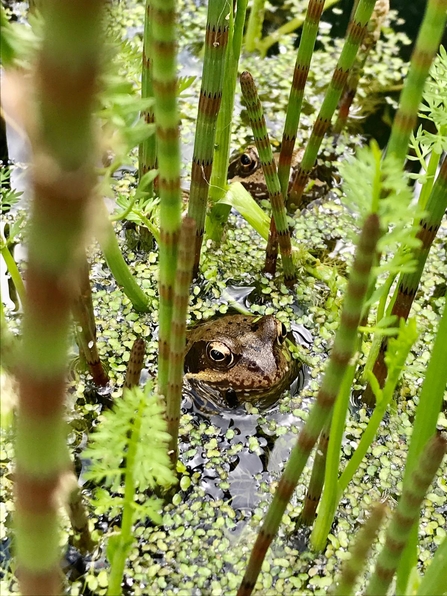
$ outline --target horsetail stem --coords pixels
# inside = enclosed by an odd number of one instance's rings
[[[169,447],[170,454],[174,469],[178,454],[178,433],[181,410],[181,404],[183,369],[186,329],[186,321],[190,292],[189,293],[192,277],[192,271],[194,260],[195,221],[191,218],[184,217],[181,228],[178,251],[178,264],[174,288],[174,299],[172,319],[172,327],[169,358],[169,369],[166,414],[168,430],[171,436]]]
[[[422,97],[424,85],[430,68],[439,46],[445,28],[447,5],[447,0],[428,0],[423,20],[417,38],[415,47],[411,58],[409,71],[399,101],[399,107],[394,119],[386,153],[393,154],[403,163],[406,157],[410,136],[416,125],[418,112]]]
[[[91,116],[98,82],[101,41],[101,0],[64,2],[46,0],[42,7],[44,19],[43,40],[36,67],[36,123],[32,137],[34,156],[34,194],[28,239],[28,259],[20,362],[17,369],[19,385],[19,402],[16,433],[16,479],[15,548],[21,593],[25,595],[54,595],[62,593],[60,566],[60,546],[57,491],[61,475],[70,465],[65,436],[64,406],[69,322],[79,258],[82,254],[88,203],[94,188],[95,142]]]
[[[424,84],[441,39],[445,27],[447,6],[447,0],[429,0],[413,53],[411,60],[409,72],[400,99],[399,108],[394,119],[390,138],[386,153],[393,154],[403,163],[406,156],[410,136],[416,124],[418,111],[422,96]],[[421,221],[421,228],[417,236],[422,240],[423,244],[422,248],[414,252],[417,257],[417,267],[415,272],[401,277],[398,294],[392,313],[400,317],[407,318],[418,286],[428,252],[435,236],[445,209],[446,193],[446,170],[443,164],[436,183],[437,189],[433,188],[426,207],[429,212],[427,219]],[[373,367],[373,373],[376,377],[380,386],[384,384],[387,372],[385,360],[385,355],[387,348],[387,340],[383,339],[381,344],[379,353]],[[362,399],[365,404],[372,406],[375,402],[375,397],[369,384],[363,394]]]
[[[447,207],[447,159],[445,157],[429,197],[426,207],[427,215],[419,222],[419,230],[416,236],[422,243],[421,247],[413,249],[413,256],[416,261],[416,267],[413,272],[401,274],[396,298],[390,314],[407,320],[415,297],[429,252],[438,230]],[[387,350],[388,342],[385,337],[381,343],[379,352],[372,370],[380,386],[383,387],[387,374],[387,367],[385,361],[385,355]],[[369,384],[363,393],[362,401],[372,407],[375,402],[375,396]]]
[[[222,100],[217,122],[213,162],[209,192],[209,201],[213,204],[206,223],[206,231],[209,238],[218,243],[221,241],[222,234],[231,209],[228,205],[216,203],[223,198],[227,189],[227,178],[230,153],[231,129],[234,107],[234,100],[237,80],[239,59],[242,45],[243,31],[248,0],[237,0],[236,5],[236,13],[233,20],[231,11],[230,15],[228,45],[225,62]]]
[[[210,179],[211,177],[216,127],[222,94],[223,78],[225,57],[228,38],[228,17],[230,8],[228,0],[215,0],[208,3],[208,8],[205,45],[205,52],[194,147],[191,177],[191,185],[188,212],[188,216],[193,218],[196,223],[196,240],[194,270],[194,276],[198,272],[204,229]]]
[[[314,459],[311,476],[300,519],[303,524],[309,526],[314,522],[317,507],[320,500],[324,483],[328,447],[331,422],[330,417],[321,432],[319,438]]]
[[[260,41],[262,36],[262,26],[264,21],[265,7],[265,0],[253,0],[253,1],[246,29],[245,46],[247,52],[253,52],[257,49],[257,45]]]
[[[314,125],[301,163],[293,180],[289,193],[287,205],[290,209],[296,209],[300,207],[302,200],[302,196],[312,168],[316,160],[317,154],[324,136],[330,125],[332,116],[336,108],[353,64],[359,47],[364,37],[367,25],[373,11],[375,0],[360,0],[354,16],[349,23],[347,37],[319,113]]]
[[[90,373],[95,384],[102,387],[106,386],[109,380],[107,375],[102,365],[98,352],[96,337],[96,323],[94,315],[89,273],[89,266],[85,254],[80,264],[78,278],[78,291],[72,305],[72,309],[74,317],[80,328],[77,332],[78,343],[83,353]]]
[[[266,248],[265,263],[264,268],[264,272],[269,274],[273,276],[276,274],[276,269],[278,253],[278,236],[274,219],[271,217],[269,231]]]
[[[253,591],[266,553],[279,527],[282,517],[299,479],[312,449],[315,444],[322,429],[330,418],[335,400],[340,389],[344,374],[357,344],[357,331],[369,282],[371,268],[375,258],[376,247],[380,234],[379,219],[376,214],[370,214],[365,221],[359,240],[350,274],[341,316],[340,326],[336,334],[333,347],[316,402],[310,411],[308,419],[301,431],[279,483],[275,494],[253,548],[245,574],[238,592],[238,596],[248,596]]]
[[[370,53],[377,43],[379,39],[384,20],[388,14],[390,9],[389,0],[377,0],[370,20],[368,25],[366,34],[359,50],[355,63],[352,68],[350,73],[340,102],[338,116],[333,131],[336,135],[342,131],[346,124],[351,106],[356,95],[359,82],[363,74],[364,67]],[[358,0],[354,5],[354,10],[358,2]]]
[[[413,525],[418,519],[421,505],[427,491],[434,478],[446,452],[447,446],[447,441],[445,437],[439,434],[431,438],[427,443],[419,459],[415,470],[403,485],[402,493],[387,530],[384,545],[378,556],[374,572],[365,591],[365,596],[378,596],[386,594],[395,572]]]
[[[146,0],[142,60],[141,89],[141,97],[144,99],[153,97],[152,67],[151,50],[152,52],[151,41],[152,16],[151,11],[151,0]],[[139,145],[139,176],[140,180],[147,171],[157,168],[156,149],[156,135],[151,135]],[[155,122],[154,106],[150,106],[141,112],[141,116],[147,124],[151,124]],[[146,190],[152,194],[152,182]]]
[[[130,353],[129,360],[127,366],[124,384],[124,388],[130,388],[139,384],[141,373],[144,363],[144,359],[146,347],[145,339],[141,338],[137,338],[133,343]]]
[[[334,590],[330,592],[334,596],[349,596],[353,592],[355,583],[365,565],[370,550],[373,543],[376,539],[381,525],[387,512],[387,507],[385,503],[379,503],[373,507],[370,515],[358,533],[354,543],[350,551],[351,557],[344,562],[342,568],[339,581],[336,581],[336,586]]]
[[[98,239],[103,254],[107,264],[111,271],[117,283],[129,299],[137,312],[147,312],[149,308],[149,302],[148,297],[138,284],[131,272],[122,254],[112,222],[110,221],[108,211],[103,201],[99,206],[103,219],[101,233],[98,234]]]
[[[311,59],[313,53],[321,15],[325,4],[325,0],[310,0],[308,5],[295,65],[292,84],[289,98],[278,166],[278,175],[283,196],[286,200],[287,195],[291,164],[300,117],[305,85],[307,80]]]
[[[155,103],[156,136],[158,152],[160,209],[159,294],[159,348],[158,371],[158,391],[160,395],[166,396],[168,380],[169,347],[173,301],[173,288],[176,268],[177,244],[181,221],[180,156],[179,129],[179,118],[177,106],[176,13],[176,0],[151,0],[152,30],[153,84]]]
[[[294,284],[296,280],[295,268],[293,262],[290,235],[286,211],[277,173],[275,160],[274,160],[262,108],[253,78],[249,72],[245,71],[241,74],[240,79],[242,93],[245,100],[257,150],[264,174],[272,209],[272,214],[274,221],[283,264],[285,283],[290,286]]]

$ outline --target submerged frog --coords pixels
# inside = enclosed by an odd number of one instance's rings
[[[302,366],[301,362],[292,358],[286,341],[287,331],[284,325],[271,315],[259,317],[236,314],[225,316],[199,324],[188,333],[185,357],[185,378],[194,390],[198,389],[202,399],[222,410],[235,410],[246,402],[253,404],[262,409],[268,408],[278,399],[283,391],[288,388],[297,376]]]

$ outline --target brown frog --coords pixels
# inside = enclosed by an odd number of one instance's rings
[[[240,153],[231,159],[228,169],[228,182],[240,182],[256,200],[268,199],[268,192],[259,156],[256,147],[252,146],[248,146],[243,153]],[[292,158],[292,169],[297,167],[301,161],[304,151],[300,149],[294,151]],[[279,154],[275,154],[274,157],[278,166]]]
[[[234,410],[246,402],[253,404],[262,409],[269,407],[279,398],[283,390],[289,387],[298,374],[302,364],[297,360],[293,359],[286,342],[287,331],[284,325],[271,315],[259,317],[238,314],[228,315],[200,324],[188,332],[185,356],[185,378],[193,388],[206,387],[206,400],[221,410]]]
[[[235,182],[240,182],[253,197],[257,201],[269,198],[268,192],[262,168],[256,147],[248,146],[243,153],[238,154],[230,160],[228,171],[228,180],[230,183]],[[332,176],[331,169],[323,163],[315,166],[310,175],[312,181],[311,190],[307,191],[303,198],[302,207],[306,206],[311,202],[324,196],[328,191],[332,184]],[[291,167],[291,180],[293,177],[301,161],[304,154],[304,149],[296,149],[293,153]],[[278,165],[279,155],[277,152],[273,157]]]

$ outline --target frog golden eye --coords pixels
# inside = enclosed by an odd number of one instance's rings
[[[278,333],[277,340],[279,344],[283,343],[287,336],[287,330],[286,326],[282,323],[278,321],[278,325],[277,330],[278,328]]]
[[[218,366],[231,366],[233,363],[234,357],[230,349],[224,343],[220,342],[208,342],[206,349],[206,354],[209,360],[214,364]]]

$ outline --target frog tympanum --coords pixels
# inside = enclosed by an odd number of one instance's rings
[[[188,332],[185,356],[185,378],[193,388],[206,387],[206,401],[211,401],[218,410],[234,410],[247,401],[261,409],[265,409],[274,403],[297,376],[302,364],[297,360],[293,359],[286,343],[287,331],[284,325],[271,315],[259,317],[236,314],[228,315],[200,324]]]

